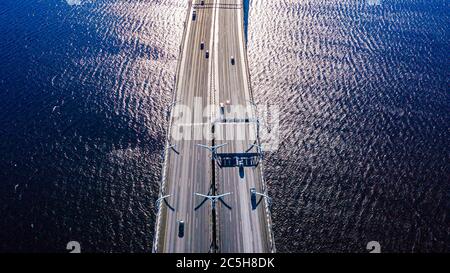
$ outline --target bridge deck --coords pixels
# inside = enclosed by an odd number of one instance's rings
[[[197,140],[175,140],[174,135],[179,129],[174,122],[169,136],[170,144],[175,144],[179,154],[169,151],[167,155],[164,194],[172,195],[167,200],[175,211],[162,204],[160,211],[156,252],[210,252],[213,232],[211,204],[206,204],[195,211],[194,209],[202,200],[193,196],[195,192],[212,195],[212,172],[215,172],[216,195],[228,192],[234,193],[223,198],[229,208],[221,203],[217,203],[216,232],[219,252],[272,252],[272,239],[268,225],[270,220],[265,202],[261,202],[256,210],[252,210],[250,189],[255,187],[258,192],[264,192],[261,167],[245,167],[241,178],[238,168],[221,168],[212,162],[209,151],[195,146],[195,144],[211,145],[211,141],[204,136]],[[242,106],[232,115],[225,112],[225,118],[256,119],[249,105],[251,98],[247,68],[243,24],[243,6],[241,0],[208,0],[204,6],[191,5],[185,33],[182,56],[179,68],[176,95],[177,102],[195,109],[196,97],[200,97],[201,105],[213,104],[218,111],[221,102],[230,101],[229,107]],[[231,124],[220,138],[216,136],[215,144],[228,143],[228,145],[220,149],[220,153],[243,153],[256,141],[256,132],[249,123],[240,130],[242,139],[236,139],[232,132],[239,126]],[[219,118],[218,114],[199,121],[190,116],[184,116],[176,123],[206,125],[211,126],[211,121]],[[177,238],[177,220],[183,220],[185,224],[185,237]],[[196,136],[203,134],[204,126],[190,126]],[[196,21],[192,21],[191,15],[195,6],[196,12]],[[205,50],[200,50],[200,41],[205,41]],[[206,48],[210,53],[210,58],[206,59],[204,55]],[[231,64],[231,56],[235,57],[235,64]]]

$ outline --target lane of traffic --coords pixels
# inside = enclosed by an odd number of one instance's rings
[[[195,209],[198,200],[194,197],[194,192],[204,192],[210,189],[210,170],[206,167],[210,162],[207,152],[194,146],[204,141],[195,139],[202,130],[202,126],[178,126],[181,124],[186,125],[198,122],[193,115],[183,115],[179,117],[174,117],[171,139],[171,144],[175,146],[175,150],[169,151],[166,193],[171,195],[170,201],[174,211],[165,206],[165,228],[161,238],[163,246],[162,252],[209,252],[212,232],[210,210],[206,207]],[[183,58],[179,73],[179,81],[176,92],[176,100],[178,105],[184,105],[192,109],[199,104],[206,104],[208,100],[208,60],[203,57],[204,50],[199,47],[200,41],[209,39],[211,34],[212,10],[205,9],[196,11],[194,16],[188,21],[188,33],[185,41]],[[189,134],[182,135],[187,139],[176,139],[180,131],[186,132],[190,130]],[[189,13],[194,14],[195,6],[193,6]]]
[[[217,168],[217,182],[220,193],[232,192],[233,194],[223,200],[228,204],[221,204],[219,208],[219,224],[220,244],[219,248],[221,252],[269,252],[267,236],[263,203],[255,210],[251,209],[250,189],[254,188],[258,191],[262,191],[260,172],[259,168],[245,168],[243,175],[239,172],[238,168]],[[233,7],[221,10],[219,18],[219,69],[218,73],[219,101],[223,103],[230,102],[230,106],[225,106],[226,110],[233,109],[232,113],[225,112],[225,118],[246,118],[250,114],[249,107],[250,98],[244,52],[244,42],[241,37],[241,25],[242,6],[241,1],[232,1]],[[217,130],[217,136],[223,131],[224,140],[217,139],[217,144],[228,143],[225,147],[221,148],[220,152],[227,153],[243,153],[256,141],[255,124],[222,124],[223,130]],[[232,64],[232,55],[236,61]]]

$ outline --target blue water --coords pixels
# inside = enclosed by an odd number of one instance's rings
[[[450,108],[448,53],[450,49],[449,6],[447,1],[289,0],[268,1],[251,0],[249,4],[247,33],[250,69],[256,101],[278,104],[282,110],[280,148],[266,156],[266,173],[274,203],[273,218],[277,249],[281,252],[366,252],[367,241],[378,241],[385,252],[431,252],[450,251],[450,228],[448,214],[450,207]],[[0,206],[0,251],[64,252],[68,241],[79,240],[83,251],[104,252],[143,252],[151,250],[155,215],[155,205],[162,162],[161,155],[167,126],[165,116],[172,94],[187,2],[171,0],[80,0],[79,5],[70,5],[64,0],[3,0],[0,4]]]

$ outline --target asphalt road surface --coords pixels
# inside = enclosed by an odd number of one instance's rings
[[[261,171],[260,167],[250,167],[244,169],[243,178],[239,173],[239,168],[222,168],[216,167],[216,179],[218,187],[218,194],[231,192],[232,194],[223,198],[226,204],[220,203],[217,209],[219,250],[223,253],[235,252],[246,253],[271,252],[270,232],[268,227],[265,202],[260,202],[256,210],[252,210],[251,204],[250,189],[255,188],[257,192],[263,192]],[[219,7],[219,15],[215,18],[217,22],[215,29],[216,34],[215,55],[215,85],[217,102],[225,104],[223,116],[227,119],[233,119],[256,118],[251,103],[251,95],[249,90],[248,67],[246,61],[246,52],[243,25],[243,10],[242,1],[236,0],[221,0]],[[216,139],[215,144],[228,143],[219,151],[225,153],[245,153],[257,139],[257,128],[255,123],[226,123],[216,125]],[[256,146],[251,151],[256,152]],[[235,62],[230,61],[233,57]]]
[[[168,206],[163,202],[160,222],[160,227],[157,244],[157,252],[174,253],[186,252],[191,253],[205,253],[210,251],[212,240],[212,222],[211,210],[207,203],[197,210],[195,208],[202,199],[195,196],[194,192],[209,194],[211,187],[211,159],[208,151],[197,147],[196,144],[210,144],[210,142],[202,140],[203,126],[194,124],[200,122],[192,115],[187,114],[181,117],[174,112],[169,139],[170,145],[175,145],[174,149],[168,149],[167,153],[164,195],[171,195],[166,199]],[[199,105],[207,106],[210,102],[210,88],[211,68],[210,60],[205,55],[212,40],[213,16],[213,9],[197,9],[195,21],[191,19],[195,5],[191,4],[188,16],[183,40],[181,61],[177,77],[176,104],[174,108],[182,105],[192,108]],[[178,221],[183,221],[185,225],[183,238],[178,236]],[[199,47],[202,40],[206,44],[203,50]],[[210,119],[204,119],[203,122],[208,123]],[[209,3],[213,1],[205,1]]]

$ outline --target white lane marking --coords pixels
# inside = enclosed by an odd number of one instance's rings
[[[217,100],[220,99],[219,84],[219,33],[220,25],[219,20],[219,16],[215,16],[214,20],[214,27],[215,25],[214,34],[214,58],[215,62],[214,67],[214,74],[216,75],[214,78],[214,87],[215,97]],[[218,107],[219,102],[218,101],[216,102],[215,100],[215,107]],[[221,0],[217,0],[217,5],[220,5]],[[216,12],[219,9],[215,9]]]

